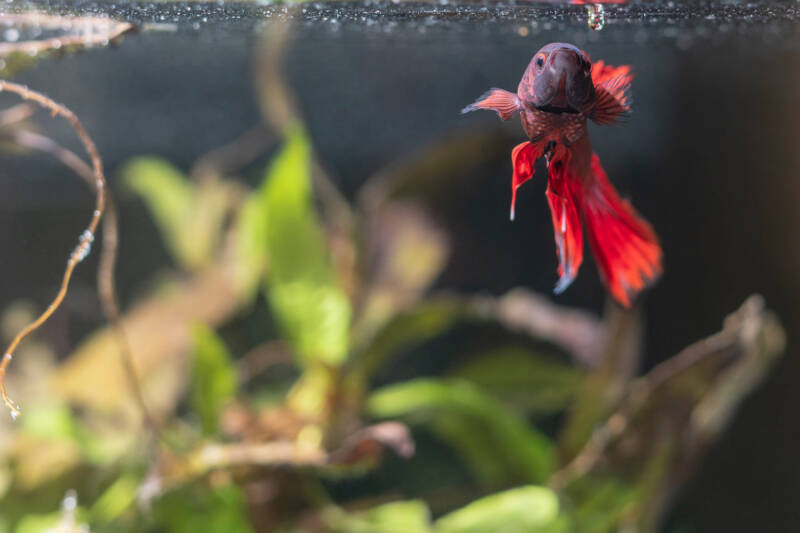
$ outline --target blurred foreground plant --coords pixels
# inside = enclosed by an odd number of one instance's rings
[[[0,510],[6,530],[25,533],[57,525],[65,513],[53,512],[69,487],[76,490],[85,504],[70,510],[72,523],[87,523],[92,531],[426,533],[654,531],[675,490],[687,479],[711,442],[724,428],[739,402],[757,383],[783,349],[783,333],[776,319],[756,296],[727,318],[721,330],[637,378],[642,354],[638,314],[611,306],[602,320],[519,289],[500,297],[428,293],[447,262],[450,240],[423,206],[474,166],[504,150],[505,142],[492,134],[465,134],[440,142],[369,179],[352,204],[327,180],[297,113],[272,67],[264,67],[261,89],[268,120],[281,140],[254,189],[234,178],[274,144],[261,127],[198,162],[188,175],[157,156],[137,157],[122,168],[121,178],[148,206],[176,268],[142,294],[120,318],[152,423],[150,433],[141,431],[142,408],[131,402],[118,356],[124,348],[110,326],[94,332],[60,365],[44,346],[31,343],[19,369],[20,396],[30,407],[13,438],[0,439]],[[489,328],[502,333],[491,347],[476,342],[424,375],[400,371],[420,348]],[[341,497],[342,487],[349,487],[359,497]],[[265,54],[279,54],[280,46],[266,46]]]
[[[77,515],[95,530],[126,528],[179,531],[430,532],[615,531],[624,526],[652,532],[672,496],[739,404],[784,346],[781,328],[756,296],[725,321],[724,329],[636,379],[641,354],[637,314],[611,307],[604,322],[518,289],[500,298],[452,294],[425,297],[425,290],[445,265],[448,239],[406,195],[401,184],[421,168],[448,177],[447,167],[429,168],[430,154],[366,188],[357,211],[323,194],[317,211],[312,196],[312,152],[302,128],[293,126],[254,191],[217,179],[190,181],[164,162],[138,159],[123,170],[126,182],[150,204],[168,247],[185,274],[161,284],[123,316],[147,403],[161,422],[161,445],[137,450],[131,439],[138,413],[117,386],[107,386],[117,373],[110,330],[96,333],[53,373],[56,397],[22,429],[32,441],[18,450],[9,485],[20,486],[23,461],[41,460],[29,443],[43,440],[74,444],[58,476],[40,476],[30,488],[71,485],[89,496]],[[375,380],[398,357],[450,331],[486,327],[493,323],[508,331],[508,343],[463,357],[440,377],[416,377],[374,389]],[[461,481],[435,481],[421,491],[388,487],[364,501],[340,502],[324,488],[366,477],[384,462],[387,450],[412,463],[394,481],[413,488],[437,452],[416,447],[406,424],[456,452],[448,461],[462,465]],[[216,329],[231,322],[256,320],[265,304],[280,335],[240,355],[233,352]],[[101,468],[88,485],[73,477],[86,468]],[[218,198],[199,210],[203,187],[217,191]],[[166,184],[178,180],[180,194],[159,196]],[[190,254],[182,238],[205,244]],[[410,491],[418,500],[394,501]],[[208,217],[217,224],[197,222],[196,216]],[[173,227],[190,223],[193,233]]]

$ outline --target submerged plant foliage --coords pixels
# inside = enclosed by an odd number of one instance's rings
[[[19,371],[7,377],[14,380],[26,413],[15,426],[6,423],[0,451],[0,531],[103,531],[363,533],[523,533],[655,531],[676,490],[689,478],[703,454],[784,348],[782,328],[757,295],[727,317],[721,330],[641,375],[640,316],[611,306],[604,317],[556,305],[521,288],[499,297],[431,290],[447,263],[451,238],[426,208],[425,196],[450,188],[468,166],[475,166],[505,149],[494,137],[468,132],[437,144],[370,179],[353,202],[344,199],[319,166],[312,142],[278,73],[279,46],[267,43],[258,75],[265,123],[184,171],[154,154],[133,158],[118,171],[122,184],[147,207],[173,265],[120,313],[113,290],[113,259],[100,264],[100,288],[111,324],[92,332],[61,362],[36,334],[20,348]],[[444,368],[419,372],[413,364],[449,335],[469,335],[487,328],[502,332],[497,343],[447,355]],[[41,137],[30,137],[17,122],[0,123],[0,137],[15,146],[51,153],[82,176],[89,167]],[[31,310],[12,306],[5,312],[8,323],[27,322]],[[103,241],[104,253],[116,248],[116,217]],[[257,175],[254,188],[239,177]]]

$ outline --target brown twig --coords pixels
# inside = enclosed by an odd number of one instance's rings
[[[776,334],[767,327],[762,299],[754,295],[746,301],[738,311],[727,318],[721,331],[688,347],[655,367],[648,373],[632,383],[620,403],[620,407],[609,417],[603,425],[596,429],[582,450],[568,463],[551,477],[549,484],[553,489],[561,489],[571,481],[588,473],[594,468],[610,445],[622,436],[656,391],[675,376],[712,356],[737,357],[750,353],[755,349],[762,351],[765,358],[782,349],[782,340],[761,346],[759,339],[765,332]]]
[[[246,131],[230,143],[212,150],[198,158],[192,167],[190,175],[194,179],[201,182],[235,172],[253,161],[266,152],[269,147],[275,142],[274,136],[265,130],[263,125],[259,123]]]
[[[12,124],[17,124],[31,117],[35,111],[35,107],[27,103],[21,103],[6,109],[0,112],[0,128],[6,127]]]
[[[115,205],[109,192],[107,196],[105,218],[102,229],[103,233],[103,244],[99,260],[97,282],[99,298],[106,318],[112,326],[119,346],[122,364],[129,382],[131,392],[141,412],[144,423],[152,429],[154,433],[158,434],[158,424],[151,415],[145,401],[133,361],[131,348],[123,327],[115,288],[114,277],[118,246],[118,220]],[[40,151],[49,154],[84,179],[91,188],[95,186],[92,168],[71,150],[64,148],[50,138],[37,133],[21,129],[16,129],[2,133],[11,141],[23,147]]]
[[[96,45],[106,45],[113,40],[132,30],[134,26],[127,22],[98,17],[69,17],[36,13],[28,14],[6,14],[0,15],[0,23],[5,25],[28,26],[37,26],[52,29],[80,29],[83,33],[62,35],[58,37],[39,40],[0,43],[0,56],[6,56],[12,53],[26,53],[37,54],[52,50],[58,50],[74,46],[85,47]]]
[[[69,256],[60,287],[55,297],[42,314],[20,331],[7,348],[0,364],[0,395],[15,419],[20,413],[19,407],[12,402],[7,393],[5,379],[7,369],[13,358],[14,352],[23,339],[42,325],[58,308],[64,299],[75,267],[89,254],[96,231],[106,207],[106,182],[100,157],[96,147],[77,117],[71,110],[47,97],[22,85],[0,79],[0,90],[14,93],[26,100],[30,100],[51,111],[52,116],[60,115],[67,120],[76,132],[90,157],[96,197],[95,207],[88,225],[80,237],[77,245]]]
[[[293,365],[293,354],[289,345],[283,341],[268,341],[253,348],[244,354],[237,362],[238,372],[241,382],[246,382],[267,369],[279,365]]]
[[[147,406],[134,363],[133,353],[123,325],[116,292],[114,277],[117,256],[118,242],[118,219],[115,205],[109,197],[106,214],[103,226],[103,247],[99,261],[97,278],[99,295],[104,314],[111,324],[119,347],[121,360],[133,397],[140,411],[145,425],[151,429],[154,435],[158,436],[160,432],[159,423],[152,415]]]
[[[607,331],[599,319],[587,312],[568,308],[554,304],[544,296],[521,289],[514,289],[500,298],[487,300],[485,304],[489,313],[495,316],[498,321],[509,329],[526,333],[534,338],[551,342],[566,349],[579,363],[588,367],[596,367],[601,359],[602,340]]]
[[[349,468],[356,469],[365,462],[379,460],[386,451],[391,451],[401,457],[408,458],[414,454],[415,444],[407,426],[399,422],[389,421],[365,427],[355,432],[337,448],[331,451],[312,443],[304,443],[299,438],[274,440],[263,442],[208,443],[178,456],[165,456],[140,489],[146,498],[207,475],[215,471],[240,469],[289,467],[294,468],[328,468],[338,471]]]

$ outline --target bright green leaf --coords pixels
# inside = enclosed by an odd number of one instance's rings
[[[56,526],[58,526],[62,518],[62,513],[58,512],[44,514],[34,514],[28,515],[21,519],[14,530],[17,533],[41,533],[49,531],[53,531]]]
[[[495,350],[470,360],[453,371],[451,375],[461,378],[476,384],[499,399],[530,414],[551,414],[562,410],[567,407],[574,397],[582,381],[583,373],[575,367],[562,362],[552,357],[548,357],[520,348],[506,348]]]
[[[137,495],[141,480],[136,476],[126,474],[114,481],[93,504],[89,513],[92,524],[108,524],[115,520],[133,504]]]
[[[470,383],[456,380],[419,379],[379,389],[371,396],[368,405],[370,413],[381,418],[404,416],[412,422],[421,422],[429,424],[431,428],[457,450],[479,478],[487,484],[515,482],[540,482],[547,478],[553,463],[552,444],[546,436],[540,433],[514,412]]]
[[[28,434],[42,439],[63,440],[75,440],[77,432],[76,423],[70,411],[66,406],[60,405],[45,405],[43,406],[36,406],[26,411],[25,417],[22,417],[22,429]]]
[[[237,377],[230,354],[221,339],[209,327],[198,325],[193,328],[193,342],[194,356],[192,362],[192,384],[190,397],[192,406],[201,418],[204,433],[210,435],[217,433],[219,417],[222,409],[236,395]]]
[[[435,524],[435,533],[545,533],[566,532],[566,521],[559,516],[559,505],[557,496],[549,489],[537,486],[524,486],[488,496],[467,505],[440,518]]]
[[[431,531],[430,514],[426,505],[420,501],[408,501],[404,502],[394,502],[377,506],[362,512],[344,514],[339,509],[323,514],[332,529],[337,533],[427,533]]]
[[[304,362],[319,360],[331,364],[340,364],[347,355],[351,309],[346,296],[336,283],[327,248],[312,205],[311,184],[310,147],[302,129],[296,127],[289,134],[283,149],[268,168],[262,192],[263,207],[266,214],[266,243],[269,260],[268,299],[287,336]]]

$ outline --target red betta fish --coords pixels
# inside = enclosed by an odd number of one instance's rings
[[[598,124],[612,124],[630,111],[628,92],[632,78],[630,66],[613,67],[600,61],[593,63],[583,51],[570,44],[552,43],[540,49],[530,62],[519,84],[516,94],[494,87],[461,113],[482,109],[495,110],[503,120],[509,120],[516,111],[520,112],[523,127],[530,140],[515,147],[512,152],[513,175],[512,182],[511,217],[513,221],[517,189],[534,175],[534,161],[545,156],[549,177],[546,193],[552,216],[558,253],[560,279],[554,289],[560,294],[574,279],[583,260],[583,223],[588,231],[589,243],[595,257],[602,280],[617,302],[627,307],[638,293],[656,280],[662,271],[661,263],[662,253],[657,237],[649,223],[637,214],[629,202],[622,200],[608,179],[597,155],[593,153],[587,129],[587,118]]]

